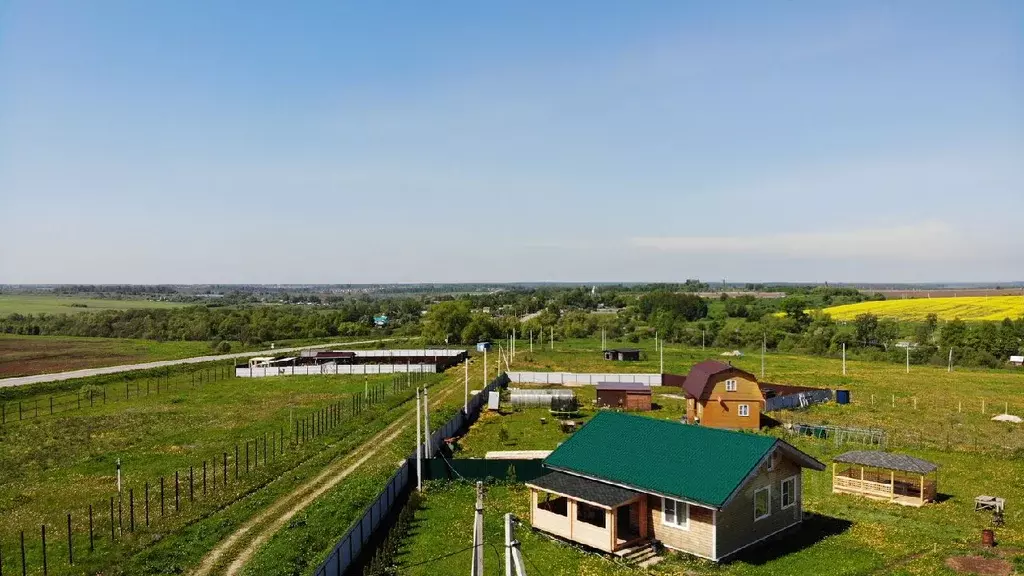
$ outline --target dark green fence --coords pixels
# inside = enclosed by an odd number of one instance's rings
[[[460,479],[471,480],[484,480],[490,478],[501,481],[513,479],[518,482],[527,482],[542,476],[550,471],[543,468],[541,459],[525,460],[497,459],[452,459],[434,458],[426,462],[425,470],[427,478],[456,480]]]

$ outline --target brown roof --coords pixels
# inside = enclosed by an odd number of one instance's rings
[[[730,365],[714,360],[706,360],[697,364],[691,369],[684,382],[682,387],[684,392],[688,395],[695,398],[700,398],[704,397],[706,388],[708,387],[712,377],[725,372],[732,371],[743,374],[755,381],[757,380],[752,374]]]

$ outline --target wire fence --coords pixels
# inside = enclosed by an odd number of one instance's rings
[[[322,564],[314,570],[314,576],[339,576],[356,573],[369,559],[375,548],[384,538],[392,521],[409,495],[415,484],[416,451],[414,450],[392,477],[375,499],[366,509],[362,517],[354,523],[338,542]],[[444,440],[467,428],[478,416],[487,399],[488,393],[508,384],[509,380],[507,374],[501,374],[470,400],[465,413],[460,411],[431,435],[428,442],[420,442],[425,448],[429,446],[425,453],[438,454]]]
[[[1024,457],[1024,436],[1019,433],[1022,424],[1016,422],[1015,417],[1024,417],[1024,402],[1019,398],[1008,399],[991,396],[966,396],[954,394],[940,394],[912,395],[859,393],[851,395],[850,405],[858,410],[843,415],[841,422],[852,430],[859,429],[881,430],[884,435],[883,445],[889,449],[931,450],[953,452],[974,452],[1013,457]],[[833,410],[842,411],[849,409],[841,405],[829,404],[825,411],[800,413],[773,413],[774,417],[794,426],[798,418],[802,424],[821,431],[835,423]],[[807,436],[833,439],[835,435],[819,432]]]
[[[314,448],[343,424],[388,401],[428,380],[438,380],[434,375],[412,373],[372,386],[365,392],[303,414],[288,425],[279,422],[270,430],[243,438],[192,464],[165,475],[121,484],[104,500],[81,504],[55,521],[51,518],[39,524],[39,529],[20,530],[16,545],[0,541],[0,574],[44,574],[81,571],[80,565],[100,560],[104,552],[123,544],[144,543],[210,508],[206,503],[219,507],[231,502],[319,453]]]
[[[232,378],[234,374],[233,365],[218,364],[211,366],[207,365],[199,368],[190,368],[185,372],[186,378],[182,377],[181,368],[173,369],[168,368],[151,371],[145,375],[125,374],[116,380],[98,384],[85,383],[80,389],[72,393],[43,396],[0,404],[0,426],[25,421],[35,421],[41,418],[93,408],[115,402],[124,402],[149,396],[194,389],[210,383]]]

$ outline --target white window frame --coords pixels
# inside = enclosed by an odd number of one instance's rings
[[[738,415],[741,417],[750,417],[750,409],[749,404],[738,404]]]
[[[690,520],[689,503],[668,498],[662,497],[662,524],[675,529],[688,531],[690,526]],[[666,511],[670,504],[672,505],[676,522],[668,521]],[[680,506],[684,507],[685,511],[685,521],[679,524],[680,513]]]
[[[771,487],[770,484],[761,488],[755,489],[754,494],[753,502],[754,522],[762,520],[771,516]],[[757,504],[758,494],[762,492],[767,492],[767,510],[765,514],[761,516],[757,516]]]
[[[799,475],[794,475],[782,480],[780,484],[780,495],[781,509],[785,510],[796,505],[799,500],[797,494],[799,483],[798,481]],[[793,485],[791,496],[791,502],[786,505],[785,498],[785,492],[784,487],[786,483],[792,481]]]
[[[729,379],[725,381],[726,391],[729,392],[736,392],[738,388],[737,379]]]

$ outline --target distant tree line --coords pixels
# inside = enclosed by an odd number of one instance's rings
[[[989,322],[939,321],[934,315],[921,322],[899,322],[866,314],[844,323],[812,310],[880,298],[854,289],[828,286],[751,286],[764,291],[785,291],[785,298],[757,298],[751,295],[702,298],[707,284],[694,279],[678,285],[605,285],[593,287],[542,285],[535,287],[513,286],[476,293],[439,293],[393,296],[280,292],[274,304],[237,303],[244,294],[201,306],[52,315],[10,315],[0,319],[0,333],[210,341],[212,349],[223,351],[232,340],[252,344],[281,340],[386,334],[424,337],[431,344],[469,345],[479,341],[503,339],[515,329],[520,335],[562,339],[595,337],[604,332],[612,341],[637,342],[657,335],[667,342],[709,347],[759,349],[763,343],[771,350],[837,356],[845,346],[849,356],[903,362],[909,348],[912,363],[945,364],[951,347],[957,365],[1002,366],[1024,343],[1024,319]],[[374,316],[387,314],[389,323],[383,328],[374,327]]]

